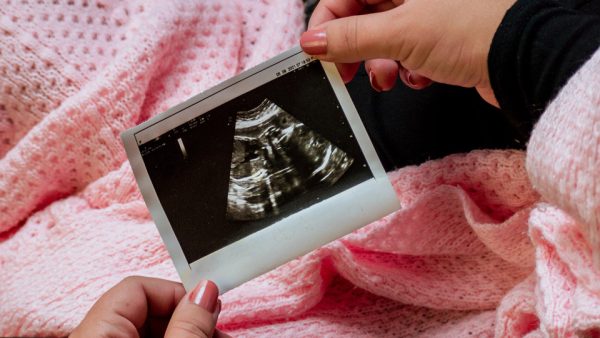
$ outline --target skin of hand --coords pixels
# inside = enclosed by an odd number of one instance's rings
[[[216,322],[222,305],[218,299],[218,287],[211,281],[202,281],[188,295],[180,283],[160,279],[136,276],[126,278],[102,295],[89,311],[78,327],[69,336],[74,338],[83,337],[182,337],[186,338],[209,337],[229,337],[215,329]]]
[[[303,33],[300,43],[305,52],[325,61],[336,62],[342,78],[347,82],[353,78],[361,61],[366,61],[365,65],[374,89],[381,91],[390,90],[395,84],[398,75],[410,87],[417,89],[426,87],[432,81],[465,87],[475,87],[484,100],[494,105],[498,105],[491,89],[487,61],[492,39],[504,15],[516,0],[321,0],[312,15],[307,32]]]

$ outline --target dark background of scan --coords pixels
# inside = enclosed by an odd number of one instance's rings
[[[372,177],[364,158],[343,113],[319,63],[313,62],[306,66],[272,81],[216,108],[198,118],[163,135],[159,138],[140,147],[144,162],[160,201],[187,259],[190,263],[319,201],[332,196]],[[353,164],[337,183],[330,187],[317,187],[300,195],[295,199],[281,206],[280,213],[257,221],[229,221],[225,217],[236,112],[251,109],[259,105],[266,97],[354,158]],[[189,157],[184,159],[177,141],[181,136]]]

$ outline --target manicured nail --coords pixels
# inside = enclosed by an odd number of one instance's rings
[[[221,311],[221,307],[222,305],[221,300],[217,300],[217,302],[215,310],[213,313],[213,320],[216,322]]]
[[[322,55],[327,53],[327,44],[326,31],[323,29],[319,29],[317,30],[309,30],[303,33],[300,40],[300,44],[303,49],[307,54],[314,55]]]
[[[430,79],[426,77],[416,74],[411,73],[413,72],[409,72],[408,75],[408,81],[413,84],[413,86],[419,89],[422,89],[427,87],[433,83],[434,82]]]
[[[417,74],[413,74],[412,72],[405,69],[400,70],[400,77],[403,82],[409,87],[413,89],[423,89],[427,87],[433,83],[433,81],[426,77]]]
[[[217,304],[218,296],[218,288],[212,281],[202,280],[194,289],[189,296],[189,300],[193,303],[203,308],[211,313],[215,312]]]
[[[382,91],[381,87],[379,85],[376,80],[374,73],[371,71],[369,71],[369,79],[372,87],[375,91],[380,92]]]

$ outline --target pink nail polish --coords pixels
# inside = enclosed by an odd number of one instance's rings
[[[300,44],[303,49],[307,54],[314,55],[321,55],[327,53],[327,41],[326,32],[323,28],[318,30],[309,30],[303,33],[300,40]]]
[[[407,72],[407,77],[406,77],[408,84],[412,87],[417,87],[417,86],[414,81],[412,73],[410,72],[411,71]]]
[[[215,310],[213,313],[213,320],[216,322],[221,311],[221,309],[222,305],[221,300],[218,300],[216,305]]]
[[[427,87],[433,83],[430,79],[416,74],[414,74],[410,71],[403,69],[400,72],[400,77],[403,82],[409,87],[413,89],[423,89]]]
[[[211,313],[215,311],[217,303],[218,297],[218,288],[212,281],[202,280],[194,289],[189,296],[189,300],[193,303],[203,308]]]
[[[370,83],[372,87],[375,91],[380,92],[382,91],[381,87],[379,86],[377,82],[373,72],[371,71],[370,70],[368,74],[369,76]]]

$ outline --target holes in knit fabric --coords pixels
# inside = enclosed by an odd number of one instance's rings
[[[15,102],[6,102],[10,114],[18,120],[16,124],[9,126],[4,122],[0,134],[0,157],[40,119],[57,107],[80,86],[93,77],[94,72],[112,62],[117,53],[114,40],[122,41],[127,39],[124,31],[132,13],[140,13],[144,11],[144,6],[125,3],[116,3],[109,6],[102,2],[82,0],[17,1],[7,0],[0,0],[3,8],[8,14],[4,20],[19,26],[19,34],[32,40],[27,43],[19,44],[0,41],[0,96],[13,98]],[[13,36],[13,25],[2,25],[0,35]],[[113,48],[106,50],[106,43],[113,43]],[[30,54],[23,58],[17,58],[26,54]],[[9,62],[16,58],[17,62]]]
[[[145,6],[159,7],[164,5],[157,3],[140,4],[87,1],[83,0],[50,0],[53,5],[50,9],[47,2],[40,4],[30,1],[28,12],[17,14],[7,10],[12,16],[5,19],[18,23],[27,37],[33,36],[31,55],[26,63],[19,63],[16,70],[11,63],[4,63],[4,56],[10,52],[10,46],[1,49],[0,72],[1,76],[16,81],[9,85],[0,78],[0,91],[6,91],[20,103],[6,102],[23,134],[40,119],[57,107],[69,97],[77,93],[77,88],[96,78],[93,73],[107,64],[114,63],[113,57],[121,52],[122,41],[130,40],[136,32],[127,30],[136,27],[129,24],[130,20],[139,20],[139,14],[146,11]],[[252,5],[231,5],[217,1],[207,1],[202,4],[183,2],[183,13],[175,13],[181,17],[181,27],[169,37],[151,36],[150,39],[164,40],[164,48],[157,51],[156,45],[149,44],[148,57],[140,60],[142,66],[152,65],[151,72],[136,80],[135,86],[147,84],[151,77],[160,77],[163,73],[165,91],[155,94],[173,98],[168,106],[235,74],[239,63],[239,46],[247,41],[240,33],[240,23],[238,7],[251,8],[252,18],[246,19],[247,30],[264,34],[259,17],[267,18],[266,6],[248,2]],[[123,161],[108,153],[98,153],[85,148],[91,158],[86,160],[70,157],[49,157],[50,162],[69,163],[69,169],[63,168],[62,179],[66,186],[81,186],[81,180],[70,183],[72,177],[87,177],[100,175],[95,162]],[[141,95],[126,87],[118,87],[119,93],[113,87],[102,100],[108,101],[93,114],[114,114],[125,120],[128,116],[125,107],[132,100],[145,104],[145,90]],[[42,138],[35,142],[47,148],[64,147],[64,143]],[[164,67],[155,54],[164,52],[181,51],[180,55],[170,55]],[[0,144],[16,144],[15,140],[0,134]],[[187,29],[185,36],[190,39],[180,46],[176,46],[176,42]],[[115,112],[114,101],[124,104],[120,112]],[[129,74],[123,82],[131,83],[136,74]],[[95,139],[97,134],[82,135],[87,139]],[[154,102],[158,102],[157,106],[164,103],[165,98],[157,98]],[[106,131],[108,140],[117,131]],[[78,121],[80,112],[68,117]],[[82,145],[78,145],[66,152],[76,152]],[[11,35],[10,30],[2,29],[0,34]],[[6,0],[1,2],[11,6],[16,1]],[[248,36],[255,44],[257,33]],[[21,46],[17,46],[17,54],[22,55]],[[52,168],[42,176],[51,176]],[[137,57],[140,51],[129,51]],[[154,86],[148,93],[158,92]],[[90,108],[84,105],[77,110]],[[200,5],[203,11],[196,12]],[[0,119],[5,116],[0,111]],[[164,12],[165,17],[172,13]],[[71,167],[75,172],[69,174]]]

